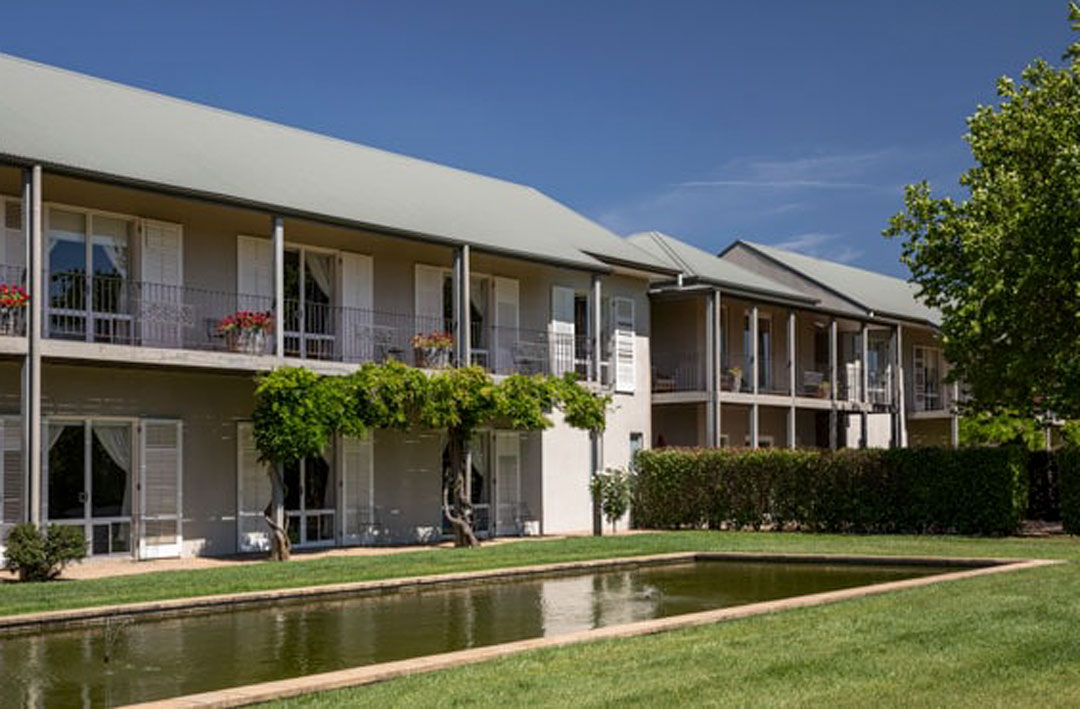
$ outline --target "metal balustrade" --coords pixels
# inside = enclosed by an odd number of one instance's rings
[[[652,369],[652,391],[656,393],[673,392],[702,391],[706,389],[704,359],[695,352],[675,352],[658,356],[654,361]]]

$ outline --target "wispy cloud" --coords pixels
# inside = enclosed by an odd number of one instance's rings
[[[842,235],[837,233],[808,232],[791,236],[772,244],[776,247],[801,253],[815,257],[843,263],[851,263],[863,255],[863,251],[842,243]]]
[[[807,188],[814,189],[875,189],[874,185],[862,183],[844,182],[833,182],[821,180],[716,180],[697,180],[678,183],[677,187],[696,188],[716,188],[729,187],[779,189]]]

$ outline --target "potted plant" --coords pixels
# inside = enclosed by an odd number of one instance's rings
[[[733,366],[726,371],[731,379],[732,386],[731,391],[736,392],[740,392],[742,387],[742,378],[743,372],[741,368],[737,366]]]
[[[450,358],[454,343],[452,334],[448,332],[433,332],[425,334],[418,333],[410,339],[412,345],[416,362],[416,366],[424,368],[439,369],[448,367],[450,363]]]
[[[0,335],[16,335],[20,333],[24,313],[30,299],[28,294],[22,286],[9,284],[0,284]]]
[[[819,398],[828,399],[830,395],[830,381],[822,381],[819,386],[819,390],[818,394]]]
[[[267,335],[273,331],[273,319],[270,312],[249,311],[243,310],[223,318],[218,322],[217,332],[224,337],[229,351],[255,355],[265,353],[266,347]]]

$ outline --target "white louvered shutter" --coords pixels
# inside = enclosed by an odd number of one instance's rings
[[[575,357],[574,289],[560,286],[552,286],[552,314],[549,329],[551,370],[553,375],[560,376],[566,373],[574,371]]]
[[[926,348],[916,346],[913,351],[914,363],[914,407],[915,411],[922,411],[926,410]]]
[[[339,457],[341,469],[342,542],[346,544],[370,543],[375,530],[374,519],[374,453],[372,436],[370,432],[362,438],[343,436],[340,441],[341,453]]]
[[[140,224],[142,234],[141,245],[141,281],[139,297],[139,320],[143,346],[178,347],[182,344],[183,327],[191,325],[189,314],[185,310],[182,288],[183,283],[182,250],[182,225],[143,219]]]
[[[496,535],[518,534],[521,530],[521,443],[520,436],[517,432],[497,431],[494,435],[496,472],[495,476],[496,508]]]
[[[341,309],[340,345],[343,362],[364,362],[373,360],[373,259],[369,256],[347,252],[341,252],[339,264]]]
[[[635,392],[636,366],[635,348],[636,343],[634,301],[627,298],[612,298],[612,305],[614,320],[614,344],[615,388],[617,392],[630,393]]]
[[[238,504],[237,517],[238,549],[243,552],[254,551],[267,551],[270,547],[268,529],[263,512],[271,501],[272,487],[266,466],[259,462],[254,440],[252,422],[237,422],[237,475],[238,487],[237,496]]]
[[[146,420],[141,422],[139,546],[139,558],[148,559],[180,556],[182,549],[182,423],[174,420]]]
[[[13,525],[26,521],[24,488],[25,472],[23,464],[22,447],[22,426],[20,417],[0,417],[0,559],[2,559],[5,539]]]
[[[237,310],[266,311],[272,310],[274,289],[273,247],[270,239],[240,235],[237,238]]]
[[[498,373],[511,373],[515,371],[515,355],[519,341],[519,282],[515,279],[496,277],[493,280],[494,292],[495,354],[494,371]]]
[[[443,269],[422,264],[415,264],[415,300],[414,304],[416,321],[415,328],[418,333],[426,333],[441,331],[445,328],[443,294],[443,285],[445,274]]]
[[[0,209],[3,213],[3,231],[0,240],[0,266],[5,267],[0,273],[0,282],[9,283],[20,282],[23,278],[22,272],[26,259],[26,251],[22,220],[22,206],[20,202],[9,200],[0,200]]]

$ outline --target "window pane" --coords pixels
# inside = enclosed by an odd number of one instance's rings
[[[70,424],[50,424],[49,429],[49,439],[51,443],[48,453],[48,516],[50,520],[79,519],[84,518],[85,458],[84,426],[80,423]]]
[[[321,456],[305,459],[305,509],[309,510],[316,509],[333,508],[333,500],[330,486],[331,480],[329,463]]]
[[[284,465],[285,503],[285,509],[288,511],[296,511],[300,510],[300,494],[301,490],[300,463],[295,462]]]
[[[131,433],[130,426],[125,424],[115,425],[94,423],[92,427],[91,458],[91,477],[92,487],[91,512],[93,517],[122,517],[131,515],[130,477],[132,456]]]
[[[50,303],[53,308],[76,309],[85,309],[85,282],[86,266],[85,239],[86,221],[84,215],[60,210],[51,210],[49,214],[48,257],[48,268],[50,276]]]

